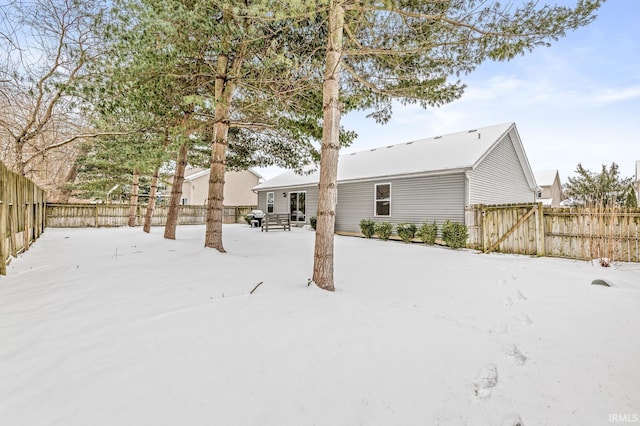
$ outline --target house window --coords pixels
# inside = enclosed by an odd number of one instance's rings
[[[273,213],[274,211],[274,202],[275,198],[274,196],[274,192],[267,192],[266,197],[266,209],[267,213]]]
[[[391,186],[390,182],[385,184],[375,184],[375,216],[390,216],[391,190]]]
[[[181,205],[186,205],[188,201],[188,198],[182,198],[181,201]]]

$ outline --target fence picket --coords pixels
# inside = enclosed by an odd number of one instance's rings
[[[638,227],[640,220],[640,209],[601,208],[591,209],[539,207],[540,213],[525,218],[526,212],[532,210],[535,203],[527,204],[497,205],[475,205],[466,210],[474,214],[465,215],[470,221],[467,225],[475,230],[469,233],[468,246],[485,252],[492,251],[532,255],[581,259],[607,258],[613,260],[625,260],[631,262],[640,262],[639,252],[640,246]]]
[[[0,161],[0,275],[6,275],[7,271],[6,265],[8,260],[24,250],[28,250],[30,244],[38,238],[44,229],[44,216],[46,193],[27,178],[12,172]]]
[[[130,209],[128,204],[67,204],[47,203],[46,224],[49,227],[112,227],[127,226],[129,217]],[[195,206],[185,205],[180,207],[178,225],[189,225],[204,224],[206,220],[206,206]],[[256,206],[224,206],[223,223],[244,223],[244,217]],[[168,206],[155,207],[151,221],[153,226],[165,226],[168,212]],[[138,215],[137,225],[141,225],[141,221]],[[145,205],[136,210],[140,213]]]

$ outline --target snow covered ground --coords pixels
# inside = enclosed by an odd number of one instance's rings
[[[608,269],[583,261],[504,255],[336,236],[336,293],[328,293],[306,284],[312,270],[314,233],[304,229],[263,233],[244,225],[224,225],[225,255],[203,247],[204,227],[179,227],[177,241],[163,241],[161,227],[146,235],[139,229],[48,229],[31,250],[9,265],[7,277],[0,277],[0,425],[296,425],[514,425],[601,425],[640,420],[640,264],[620,264]],[[589,284],[597,278],[611,280],[614,288]],[[260,282],[264,282],[252,295],[248,293]]]

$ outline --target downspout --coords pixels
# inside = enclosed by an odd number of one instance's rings
[[[466,170],[465,173],[465,203],[466,207],[471,205],[470,198],[470,179],[469,174],[471,170]]]

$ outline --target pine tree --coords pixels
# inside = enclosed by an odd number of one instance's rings
[[[569,177],[567,183],[563,186],[563,191],[569,200],[575,205],[593,205],[635,207],[634,201],[636,201],[632,178],[620,178],[619,167],[614,161],[609,167],[603,164],[600,173],[591,172],[580,163],[578,164],[575,172],[578,176]]]
[[[357,103],[357,107],[371,109],[373,118],[383,123],[390,118],[392,101],[397,100],[404,104],[416,103],[423,107],[442,105],[460,97],[465,89],[462,81],[450,79],[470,72],[484,60],[508,60],[538,46],[544,46],[564,35],[567,30],[575,29],[592,21],[601,0],[580,0],[574,9],[557,6],[539,5],[537,1],[526,1],[519,7],[507,4],[469,0],[443,1],[410,1],[328,0],[317,4],[318,10],[327,14],[326,53],[323,92],[324,121],[321,153],[318,216],[314,257],[313,281],[321,288],[333,291],[333,236],[337,195],[337,174],[339,143],[339,125],[342,109],[341,97],[347,92]]]

